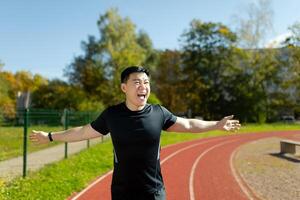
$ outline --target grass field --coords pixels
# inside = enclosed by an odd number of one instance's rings
[[[23,153],[23,127],[0,127],[0,161],[10,158],[22,155]],[[62,130],[62,127],[56,126],[58,127],[38,126],[33,126],[35,127],[30,127],[28,130],[28,135],[32,130],[36,130],[55,131]],[[30,152],[42,149],[49,147],[49,145],[43,145],[39,146],[33,145],[29,142],[28,143],[28,151]],[[54,145],[56,144],[51,144]]]
[[[112,145],[110,140],[95,145],[90,148],[70,157],[70,158],[47,166],[38,172],[30,173],[26,179],[18,178],[8,183],[0,180],[0,199],[50,199],[65,199],[75,191],[79,191],[88,185],[92,180],[108,171],[112,168],[113,159],[112,150]],[[271,124],[262,125],[248,124],[241,129],[238,133],[230,133],[218,131],[209,132],[201,134],[162,133],[162,146],[179,142],[201,138],[232,134],[239,134],[251,132],[289,130],[300,130],[300,124]]]

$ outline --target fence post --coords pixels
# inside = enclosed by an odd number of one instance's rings
[[[90,113],[88,110],[87,115],[87,121],[86,119],[87,123],[90,123]],[[87,148],[91,147],[90,146],[90,139],[88,139],[87,142]]]
[[[30,109],[26,108],[24,110],[24,126],[23,143],[23,178],[27,177],[26,176],[27,166],[27,140],[28,124],[28,114],[29,110]]]
[[[69,125],[69,115],[68,117],[69,114],[68,109],[66,109],[64,110],[65,114],[65,124],[63,125],[65,125],[64,129],[67,130]],[[68,158],[68,144],[69,143],[65,142],[65,153],[64,157],[65,159]]]

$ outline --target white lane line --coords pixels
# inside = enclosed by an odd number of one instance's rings
[[[104,175],[100,177],[87,187],[75,196],[76,197],[71,198],[71,200],[76,200],[83,194],[95,185],[104,179],[111,174],[112,174],[113,170],[112,170],[108,172]]]
[[[214,138],[204,141],[200,141],[199,143],[193,144],[178,150],[171,154],[161,161],[161,165],[165,162],[179,153],[183,151],[198,145],[207,143],[213,141],[215,141],[220,140],[225,138]],[[76,200],[82,195],[90,189],[95,185],[106,178],[107,177],[114,172],[111,170],[104,175],[100,177],[93,182],[87,187],[76,195],[75,197],[71,198],[71,200]],[[164,147],[163,149],[180,144],[179,142],[178,144],[174,144]]]
[[[207,143],[213,141],[215,141],[220,140],[225,138],[215,138],[217,139],[213,139],[206,141],[202,141],[198,143],[193,144],[182,148],[174,152],[165,158],[161,161],[161,165],[165,163],[163,162],[165,162],[179,153],[186,150],[199,145]]]
[[[236,156],[236,153],[238,149],[237,147],[231,155],[230,160],[230,167],[233,175],[236,181],[242,190],[249,200],[253,200],[258,199],[253,195],[253,191],[251,192],[250,188],[246,188],[248,187],[244,185],[246,184],[242,177],[239,173],[235,168],[233,162],[234,157]]]
[[[202,157],[207,154],[207,153],[215,148],[216,148],[223,145],[227,143],[231,143],[237,140],[229,140],[231,141],[226,141],[215,145],[208,149],[198,156],[193,165],[191,170],[189,182],[190,199],[191,200],[195,200],[194,184],[194,180],[195,172],[197,165]]]

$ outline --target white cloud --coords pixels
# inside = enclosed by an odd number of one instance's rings
[[[283,42],[289,37],[293,35],[292,34],[291,32],[287,32],[282,34],[281,34],[270,40],[264,45],[266,49],[267,48],[277,48],[281,47]]]

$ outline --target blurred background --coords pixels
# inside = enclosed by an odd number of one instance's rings
[[[28,108],[85,111],[101,111],[104,107],[123,101],[123,96],[119,88],[119,73],[126,67],[132,65],[143,65],[151,70],[152,95],[150,99],[150,103],[161,103],[177,115],[194,116],[209,120],[233,113],[243,122],[273,122],[282,120],[293,121],[300,117],[300,56],[299,52],[300,28],[300,15],[297,11],[300,2],[293,0],[285,2],[274,0],[241,1],[233,0],[224,2],[188,1],[162,1],[141,2],[137,1],[89,1],[85,2],[63,1],[37,1],[31,0],[26,2],[12,1],[2,2],[0,8],[0,58],[1,62],[0,75],[0,124],[16,124],[17,108],[22,108],[21,103],[17,103],[25,92],[29,97]]]

